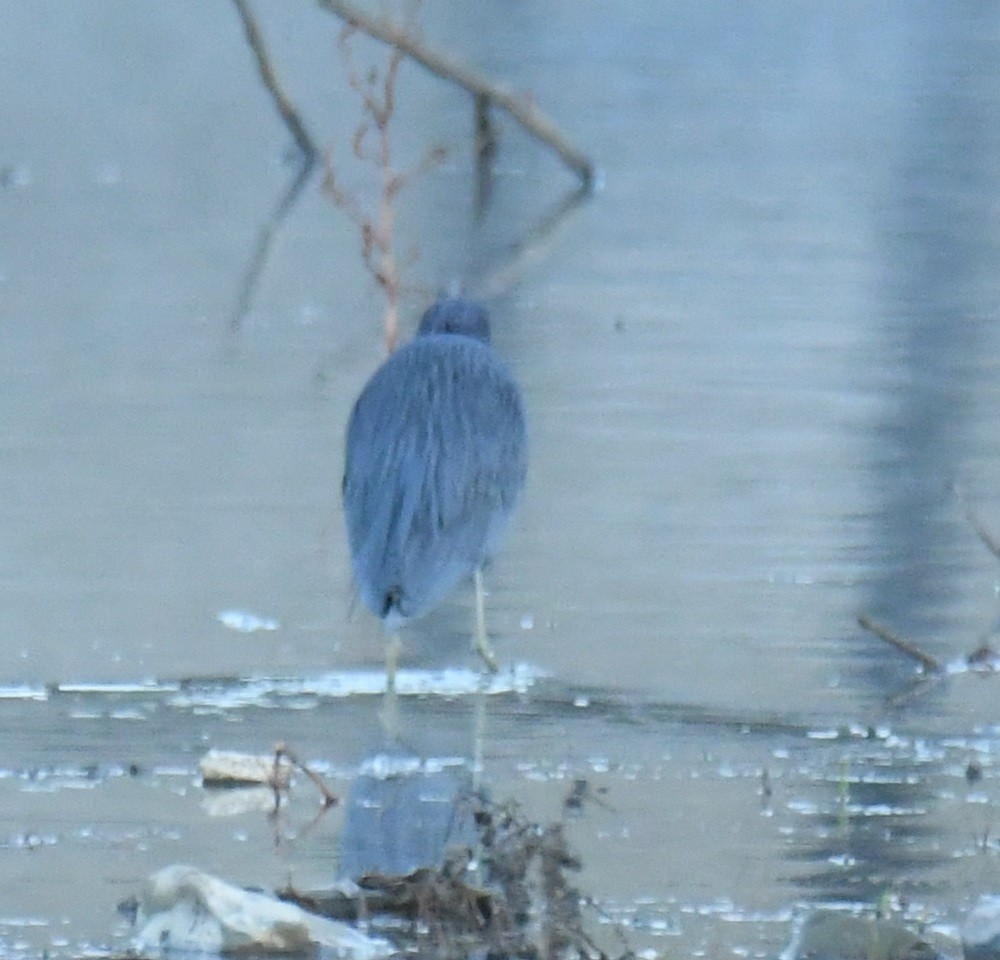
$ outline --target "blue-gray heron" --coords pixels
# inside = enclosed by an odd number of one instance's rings
[[[439,299],[424,313],[415,339],[392,354],[370,379],[354,405],[347,429],[343,489],[344,509],[355,580],[362,600],[390,632],[389,675],[392,684],[398,652],[397,627],[433,609],[464,577],[474,577],[476,597],[475,647],[491,671],[498,667],[486,637],[482,566],[497,551],[522,492],[527,469],[527,441],[523,397],[515,380],[491,346],[488,313],[480,303],[462,298]]]

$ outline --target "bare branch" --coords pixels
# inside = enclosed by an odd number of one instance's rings
[[[275,106],[303,156],[309,168],[315,163],[318,152],[296,109],[284,91],[271,64],[258,24],[246,0],[232,0],[241,19],[248,43],[255,56],[262,82],[274,101]]]
[[[968,520],[976,533],[987,548],[996,558],[1000,559],[1000,541],[996,537],[980,520],[971,508],[967,507],[965,512]]]
[[[893,633],[886,628],[878,624],[865,614],[860,614],[857,619],[859,625],[905,654],[917,660],[925,670],[931,673],[941,673],[945,671],[941,662],[909,641]]]
[[[321,191],[330,198],[336,206],[343,210],[356,225],[363,227],[366,219],[355,196],[344,189],[337,180],[335,170],[332,161],[332,151],[327,154],[324,169],[324,174],[321,184]]]
[[[478,98],[477,111],[482,114],[484,101],[506,112],[533,136],[553,149],[568,167],[576,172],[587,188],[592,187],[595,177],[595,168],[590,158],[566,140],[552,121],[529,99],[491,82],[448,56],[427,46],[406,26],[383,17],[375,17],[358,8],[349,0],[318,0],[319,4],[345,21],[348,25],[388,44],[415,60],[433,73],[466,89]]]
[[[383,85],[383,97],[384,111],[386,122],[393,115],[395,104],[395,88],[398,71],[403,59],[403,54],[397,47],[391,56]]]
[[[365,149],[365,141],[370,129],[368,122],[362,122],[356,130],[353,140],[353,152],[356,158],[363,161],[370,159]]]

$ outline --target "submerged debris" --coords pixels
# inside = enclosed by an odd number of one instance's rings
[[[368,873],[356,878],[356,886],[307,895],[287,887],[277,895],[319,915],[347,922],[365,920],[394,941],[397,949],[422,953],[430,950],[436,958],[464,958],[479,950],[508,957],[606,960],[606,956],[585,931],[581,895],[568,876],[582,865],[569,848],[562,823],[542,825],[528,819],[515,802],[496,804],[477,794],[470,797],[478,837],[474,848],[453,846],[439,867],[423,867],[402,875]]]

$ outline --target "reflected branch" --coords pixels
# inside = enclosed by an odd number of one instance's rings
[[[976,517],[970,510],[966,515],[973,528],[982,541],[994,556],[1000,559],[1000,542],[995,537]]]
[[[956,485],[955,490],[955,495],[965,512],[965,519],[968,520],[976,534],[993,556],[1000,560],[1000,540],[989,530],[976,513],[966,502],[962,489]]]
[[[589,197],[590,193],[588,186],[581,185],[566,195],[538,220],[534,227],[528,231],[520,241],[512,245],[508,262],[494,270],[482,280],[473,284],[469,294],[486,299],[494,298],[514,288],[518,282],[518,274],[533,263],[545,257],[549,243],[558,227],[568,218],[571,213]]]
[[[587,192],[594,186],[595,168],[591,159],[567,140],[549,117],[542,112],[529,97],[519,95],[488,80],[449,56],[426,45],[404,26],[384,17],[375,17],[360,9],[347,0],[318,0],[319,5],[370,36],[392,46],[440,77],[461,86],[476,97],[477,124],[481,127],[486,104],[503,110],[522,126],[528,133],[551,148],[580,178]]]
[[[250,310],[260,279],[267,262],[274,237],[309,179],[314,166],[313,162],[309,162],[300,169],[272,212],[259,231],[256,245],[240,285],[238,298],[230,320],[230,328],[234,330],[239,329]]]
[[[270,252],[274,236],[295,203],[317,162],[318,151],[293,104],[284,91],[271,64],[258,24],[246,0],[232,0],[244,27],[248,44],[254,54],[262,82],[271,96],[277,110],[295,142],[300,154],[301,162],[300,168],[270,216],[260,229],[256,246],[241,282],[237,301],[230,320],[230,329],[238,330],[249,311]]]
[[[300,760],[287,743],[282,742],[275,745],[274,760],[274,768],[277,772],[280,768],[282,759],[286,760],[306,775],[319,790],[323,798],[323,805],[324,809],[337,804],[340,799],[328,787],[321,776]],[[278,801],[279,789],[275,787],[276,810],[279,806]]]

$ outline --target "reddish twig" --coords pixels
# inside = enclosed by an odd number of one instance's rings
[[[413,168],[401,171],[394,166],[391,133],[391,125],[396,105],[396,88],[404,53],[398,48],[393,49],[383,71],[374,68],[364,73],[357,67],[351,41],[357,27],[349,21],[341,33],[339,44],[349,84],[361,100],[363,117],[352,137],[352,151],[355,157],[375,168],[379,181],[378,201],[372,213],[364,209],[354,193],[342,186],[330,152],[327,157],[322,186],[323,191],[360,228],[362,261],[386,296],[384,335],[387,351],[392,352],[398,342],[400,301],[404,290],[401,272],[415,260],[414,253],[401,258],[396,249],[396,202],[400,191],[414,179],[443,158],[445,152],[439,147],[431,148]],[[408,23],[414,23],[416,2],[409,9]]]

